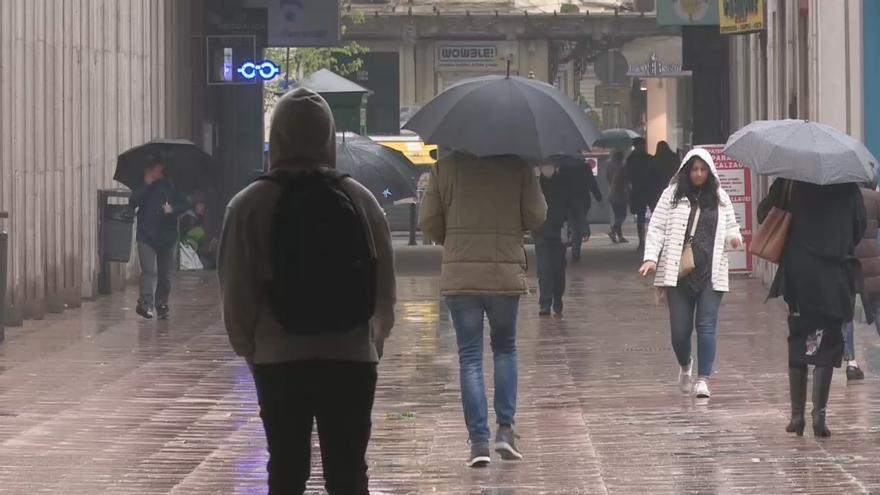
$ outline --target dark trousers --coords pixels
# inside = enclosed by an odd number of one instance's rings
[[[147,306],[167,306],[170,298],[172,266],[176,245],[172,245],[166,248],[156,249],[145,243],[141,242],[137,243],[139,261],[142,271],[140,281],[140,301]]]
[[[371,429],[371,416],[377,380],[376,364],[341,361],[314,360],[278,364],[256,365],[254,371],[257,393],[269,451],[268,473],[269,495],[303,494],[310,476],[312,431],[315,419],[318,429],[326,490],[332,495],[360,495],[369,494],[366,455]]]
[[[572,214],[568,220],[571,232],[571,260],[575,262],[580,261],[584,236],[589,236],[591,232],[589,222],[587,218],[588,210],[583,213],[579,212]]]
[[[623,237],[622,227],[626,219],[627,215],[627,207],[626,203],[621,204],[611,203],[614,219],[611,229],[611,233],[616,235],[619,237]]]
[[[559,239],[539,239],[535,240],[539,286],[539,302],[541,309],[548,310],[552,308],[561,313],[563,306],[562,301],[566,285],[565,271],[566,267],[565,247]]]

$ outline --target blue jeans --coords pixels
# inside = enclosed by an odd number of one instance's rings
[[[851,320],[850,322],[844,322],[842,330],[845,347],[844,360],[849,361],[855,360],[854,331],[854,324]],[[874,313],[874,323],[879,335],[880,333],[880,298],[875,296],[871,296]]]
[[[713,370],[716,351],[716,332],[718,316],[723,293],[713,290],[710,283],[699,295],[695,296],[681,288],[671,287],[667,289],[667,297],[670,315],[672,345],[679,364],[686,367],[691,361],[691,340],[695,325],[697,332],[698,373],[700,377],[711,377]]]
[[[494,356],[494,377],[495,383],[494,406],[498,425],[513,425],[516,411],[517,391],[517,370],[516,331],[519,302],[519,296],[454,296],[446,298],[456,333],[459,352],[460,382],[465,420],[472,443],[485,443],[490,441],[486,395],[483,371],[483,343],[484,317],[489,317],[491,346]]]

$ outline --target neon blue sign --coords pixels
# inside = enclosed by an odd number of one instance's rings
[[[251,62],[249,61],[242,64],[236,71],[246,80],[254,80],[258,77],[265,81],[271,80],[280,74],[281,70],[279,66],[270,61],[265,60],[258,63]]]

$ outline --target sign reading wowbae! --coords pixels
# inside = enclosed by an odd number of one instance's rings
[[[511,69],[516,69],[516,61],[515,44],[503,42],[498,43],[486,42],[463,43],[451,42],[437,43],[436,50],[435,67],[439,70],[457,70],[502,71],[507,69],[507,61],[511,60]]]
[[[750,170],[742,164],[724,154],[724,145],[704,145],[699,147],[709,151],[717,168],[720,184],[730,197],[744,240],[745,248],[728,253],[731,272],[752,273],[752,256],[749,255],[752,236],[752,208],[751,179]]]

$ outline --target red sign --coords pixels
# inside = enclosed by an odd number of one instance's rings
[[[704,145],[699,147],[705,149],[710,152],[718,172],[718,176],[721,186],[730,197],[736,214],[737,221],[741,228],[744,241],[744,249],[728,252],[731,272],[752,273],[752,256],[749,255],[752,236],[752,212],[753,204],[752,199],[750,170],[743,165],[727,156],[723,153],[724,145]]]
[[[590,168],[594,176],[598,176],[598,169],[599,163],[597,158],[592,157],[588,157],[584,159],[586,164]]]

